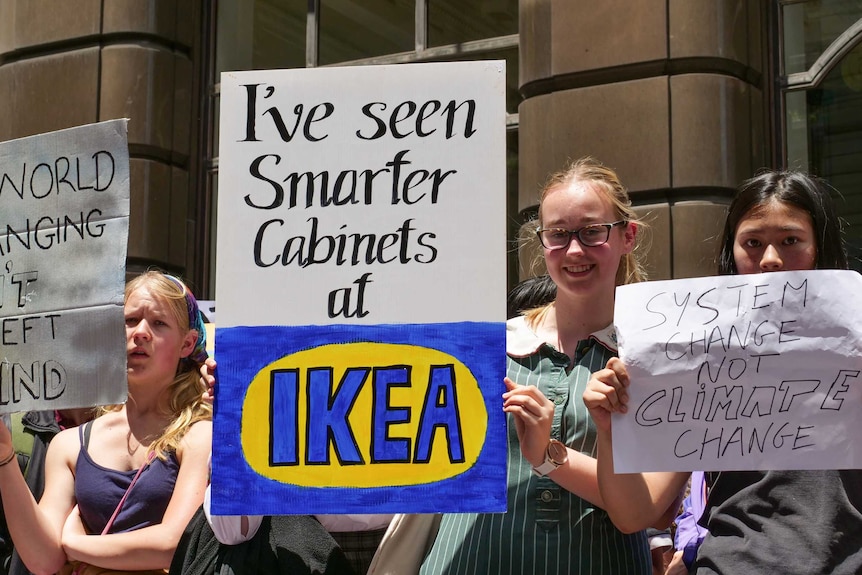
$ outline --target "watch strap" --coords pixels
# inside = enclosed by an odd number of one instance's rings
[[[541,465],[532,468],[533,473],[539,477],[543,477],[547,475],[551,472],[557,469],[560,466],[546,455],[545,461]]]

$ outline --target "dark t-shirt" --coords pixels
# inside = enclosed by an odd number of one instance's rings
[[[707,508],[700,522],[711,531],[701,545],[694,567],[698,575],[716,574],[849,575],[862,573],[862,470],[815,471],[724,472],[708,474],[710,486]]]

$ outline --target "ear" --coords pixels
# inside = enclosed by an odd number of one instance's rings
[[[627,254],[632,252],[635,246],[635,242],[638,228],[637,224],[633,222],[629,222],[625,227],[623,231],[624,235],[623,253]]]
[[[198,334],[197,330],[190,330],[186,335],[183,340],[182,345],[180,352],[180,358],[187,358],[193,351],[198,338]]]

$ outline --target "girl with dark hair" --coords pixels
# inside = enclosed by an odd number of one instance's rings
[[[830,186],[825,181],[799,172],[785,171],[764,172],[742,184],[730,205],[724,228],[718,273],[722,275],[731,275],[739,273],[734,256],[734,244],[736,240],[736,231],[744,217],[752,218],[774,205],[785,205],[788,209],[794,207],[806,213],[811,220],[812,230],[817,247],[814,269],[845,269],[849,266],[842,238],[840,221],[836,214],[830,194]]]
[[[707,474],[709,496],[700,523],[709,531],[699,549],[691,572],[703,574],[774,573],[793,575],[862,574],[862,470],[821,470],[817,471],[729,471]],[[730,207],[724,233],[720,269],[723,274],[750,274],[777,271],[847,268],[847,260],[841,238],[841,228],[825,183],[799,172],[765,172],[743,184]],[[598,428],[598,467],[599,487],[613,522],[625,532],[644,528],[673,506],[690,473],[670,472],[614,474],[610,422],[611,412],[627,413],[629,378],[624,364],[616,358],[609,361],[606,368],[593,374],[583,398]]]

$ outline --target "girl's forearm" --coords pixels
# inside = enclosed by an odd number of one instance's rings
[[[663,522],[685,484],[688,474],[668,472],[654,473],[632,473],[618,474],[614,472],[612,435],[610,431],[599,431],[597,445],[597,474],[599,489],[605,504],[604,508],[618,529],[627,533],[638,531]]]
[[[39,508],[22,475],[16,461],[0,468],[0,493],[3,503],[3,510],[12,540],[22,560],[30,571],[39,575],[43,574],[53,575],[66,561],[66,556],[60,542],[61,522],[52,521],[43,510]]]
[[[104,535],[87,535],[77,534],[64,536],[63,545],[70,560],[80,561],[108,569],[132,570],[164,569],[169,567],[175,550],[178,545],[181,533],[177,533],[163,525],[154,525],[130,532]]]

